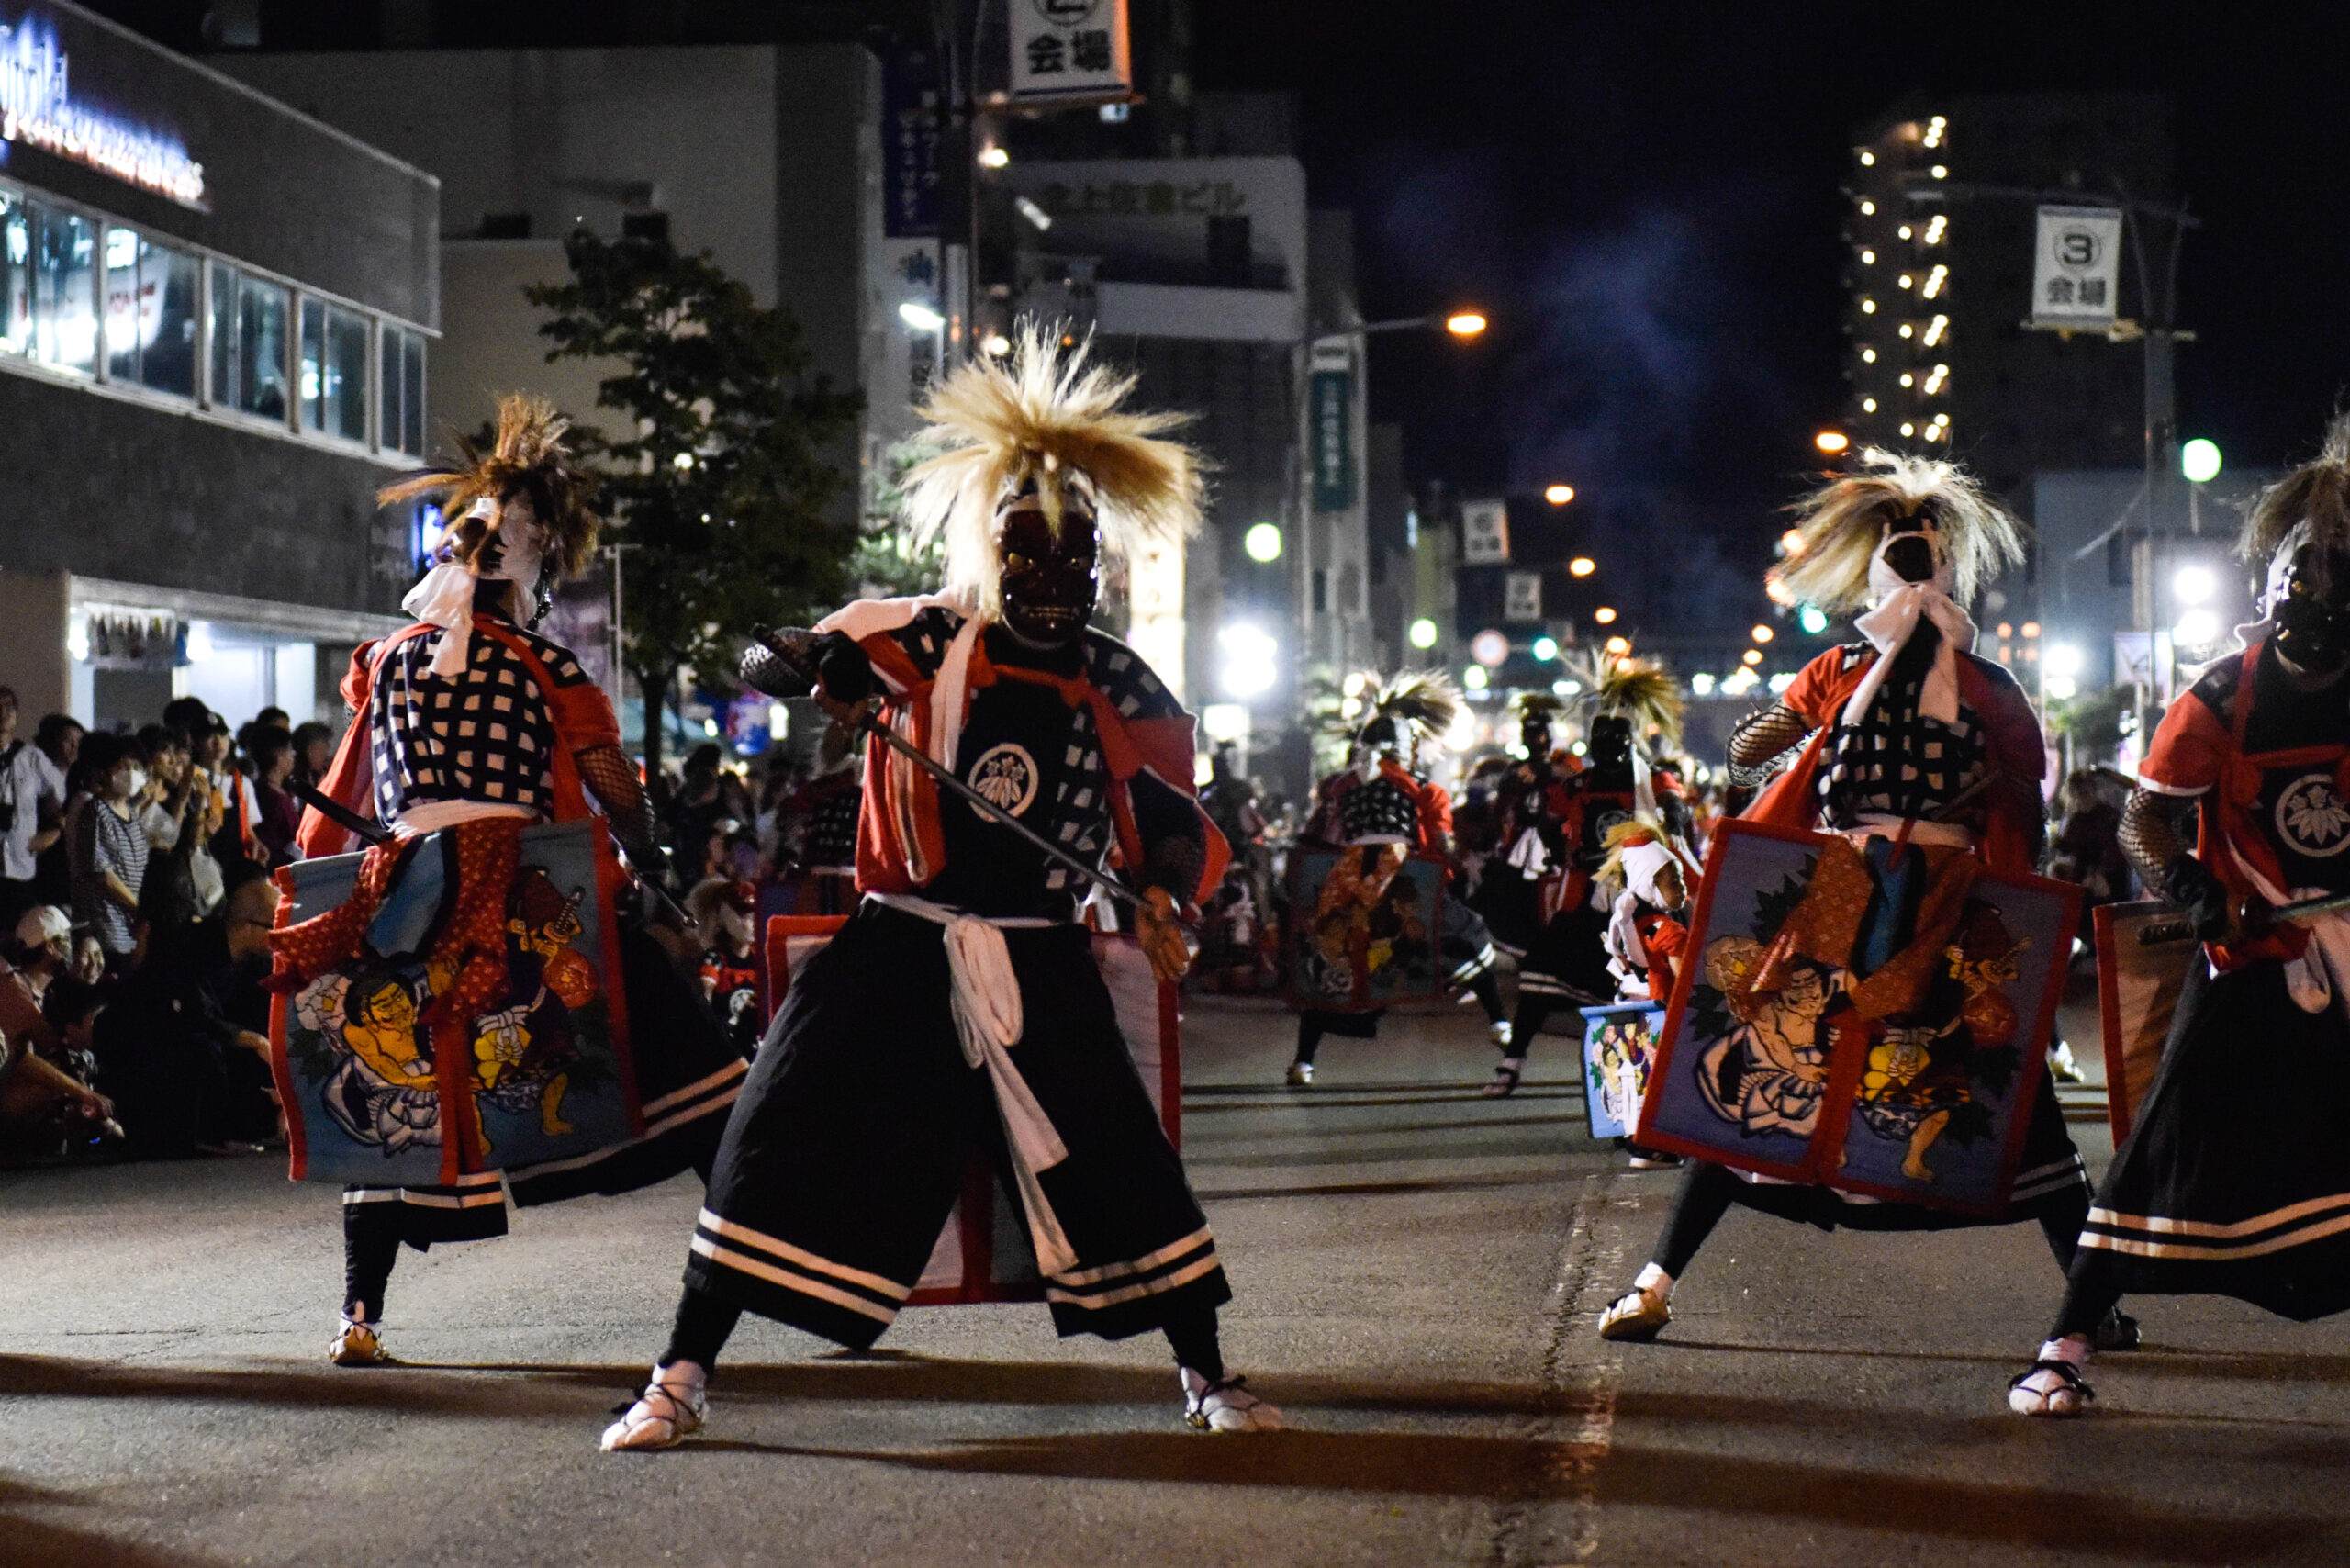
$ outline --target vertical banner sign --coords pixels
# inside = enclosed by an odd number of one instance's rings
[[[1542,620],[1542,577],[1539,572],[1511,572],[1505,575],[1505,620],[1513,622],[1534,622]]]
[[[2116,319],[2123,215],[2119,209],[2043,205],[2038,208],[2031,323],[2035,328],[2102,330],[2112,326]]]
[[[939,177],[940,104],[934,72],[928,55],[913,50],[892,51],[884,63],[883,120],[884,233],[890,239],[929,238],[938,234],[937,191]]]
[[[1462,562],[1468,565],[1505,564],[1511,556],[1505,502],[1495,499],[1466,501],[1463,506]]]
[[[1353,506],[1355,498],[1352,350],[1345,339],[1322,339],[1312,345],[1310,395],[1313,502],[1315,510],[1342,511]]]
[[[1132,84],[1125,0],[1008,0],[1009,97],[1014,103],[1041,105],[1121,101],[1131,97]]]

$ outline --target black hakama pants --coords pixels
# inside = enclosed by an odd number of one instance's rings
[[[2289,997],[2283,964],[2264,961],[2216,977],[2199,956],[2183,992],[2161,1063],[2096,1200],[2082,1242],[2083,1264],[2125,1294],[2231,1295],[2292,1320],[2310,1321],[2350,1308],[2350,1030],[2340,994],[2320,1014],[2306,1013]]]
[[[923,1273],[976,1155],[990,1160],[1005,1193],[1018,1192],[988,1071],[967,1064],[950,1010],[952,982],[940,924],[870,902],[795,975],[728,1125],[685,1273],[688,1288],[856,1349],[871,1345],[890,1325]],[[1002,932],[1022,999],[1024,1033],[1009,1055],[1069,1152],[1038,1177],[1076,1258],[1074,1269],[1042,1282],[1058,1332],[1123,1338],[1229,1301],[1231,1294],[1204,1217],[1133,1065],[1084,927],[1062,924]],[[997,1243],[1026,1249],[1023,1233]]]
[[[343,1195],[347,1236],[358,1228],[376,1237],[396,1232],[398,1240],[422,1250],[433,1244],[488,1238],[508,1233],[508,1191],[515,1206],[530,1207],[589,1194],[617,1195],[667,1180],[688,1170],[710,1170],[728,1113],[744,1083],[748,1066],[692,983],[677,973],[664,949],[640,929],[623,924],[618,933],[633,1065],[646,1135],[565,1160],[467,1174],[452,1185],[347,1187]]]

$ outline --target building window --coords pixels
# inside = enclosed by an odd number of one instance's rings
[[[32,223],[34,357],[53,366],[95,375],[97,357],[97,250],[95,226],[86,218],[28,203]]]
[[[368,319],[364,316],[308,297],[301,304],[301,353],[300,384],[303,428],[354,442],[365,442],[368,431],[365,399],[368,378]]]
[[[381,371],[378,406],[381,423],[378,442],[382,449],[422,458],[424,451],[424,340],[420,334],[386,324],[381,329]]]
[[[29,353],[32,340],[32,286],[30,216],[24,201],[13,192],[0,191],[0,351],[20,355]]]
[[[286,379],[289,304],[285,288],[218,264],[213,268],[212,319],[212,389],[214,404],[283,423],[288,416]]]
[[[134,230],[118,227],[107,230],[106,244],[106,321],[108,378],[192,399],[196,392],[196,263],[192,256],[156,244]]]

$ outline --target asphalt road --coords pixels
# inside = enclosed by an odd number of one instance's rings
[[[1289,1411],[1293,1431],[1244,1439],[1186,1430],[1160,1342],[1056,1341],[1040,1307],[913,1309],[870,1358],[850,1359],[774,1325],[745,1324],[720,1376],[709,1435],[666,1455],[600,1456],[594,1439],[661,1342],[698,1195],[690,1178],[651,1193],[523,1214],[508,1239],[403,1257],[386,1318],[399,1369],[337,1370],[323,1361],[340,1287],[337,1204],[263,1160],[0,1174],[0,1564],[1958,1564],[2350,1563],[2350,1322],[2297,1327],[2219,1300],[2142,1301],[2150,1348],[2095,1369],[2103,1408],[2080,1423],[2028,1423],[2004,1415],[2004,1383],[2042,1332],[2059,1281],[2034,1226],[1924,1238],[1830,1236],[1735,1212],[1689,1273],[1662,1342],[1607,1347],[1591,1322],[1644,1257],[1674,1178],[1631,1172],[1584,1137],[1564,1040],[1546,1041],[1527,1091],[1504,1103],[1474,1096],[1492,1058],[1469,1014],[1390,1021],[1383,1040],[1326,1044],[1322,1085],[1304,1094],[1277,1088],[1290,1023],[1278,1011],[1208,1002],[1190,1021],[1185,1148],[1239,1297],[1225,1317],[1226,1357]],[[2108,1152],[2086,1102],[2075,1126],[2095,1164]]]

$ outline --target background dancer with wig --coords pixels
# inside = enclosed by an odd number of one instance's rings
[[[1774,996],[1771,1007],[1803,1023],[1774,1066],[1773,1104],[1816,1107],[1824,1092],[1829,1068],[1810,1026],[1829,1009],[1847,1003],[1838,985],[1871,986],[1866,1003],[1889,1025],[1924,1016],[1964,901],[1934,893],[1970,880],[1974,867],[2029,875],[2043,837],[2042,734],[2028,701],[2005,668],[1971,652],[1976,630],[1962,607],[2004,565],[2023,559],[2023,526],[1953,465],[1869,451],[1856,474],[1830,482],[1797,506],[1800,545],[1774,573],[1785,601],[1856,611],[1863,639],[1815,657],[1784,695],[1738,724],[1729,746],[1732,769],[1763,769],[1801,745],[1801,756],[1747,811],[1749,820],[1840,834],[1862,852],[1873,891],[1841,975],[1805,959]],[[2087,1209],[2087,1180],[2050,1084],[2042,1077],[2007,1208],[1991,1217],[1843,1194],[1823,1185],[1767,1181],[1699,1159],[1688,1165],[1651,1260],[1599,1319],[1598,1333],[1610,1339],[1651,1339],[1670,1321],[1673,1288],[1732,1204],[1830,1229],[1930,1229],[2038,1220],[2061,1269],[2069,1263]],[[2100,1328],[2117,1347],[2135,1337],[2135,1324],[2117,1317]],[[1928,1103],[1919,1136],[1941,1130]]]
[[[704,1425],[711,1370],[745,1308],[858,1350],[883,1334],[923,1272],[975,1151],[986,1153],[1023,1216],[1057,1329],[1115,1339],[1159,1330],[1172,1348],[1186,1419],[1213,1432],[1270,1429],[1281,1417],[1224,1366],[1215,1314],[1231,1294],[1207,1224],[1135,1069],[1076,904],[1087,882],[874,736],[868,743],[857,861],[862,903],[845,926],[795,974],[734,1114],[691,1247],[675,1329],[641,1396],[602,1436],[605,1450],[666,1448]],[[778,694],[816,684],[838,714],[878,696],[881,723],[974,791],[1091,866],[1111,855],[1138,893],[1137,934],[1159,980],[1172,983],[1190,963],[1180,919],[1224,874],[1225,846],[1193,799],[1193,722],[1135,651],[1092,627],[1102,571],[1180,542],[1197,525],[1201,484],[1192,453],[1167,437],[1179,417],[1125,410],[1133,383],[1030,325],[1009,355],[968,363],[939,385],[923,409],[933,455],[909,474],[906,512],[919,538],[946,537],[947,590],[939,596],[854,603],[807,633],[777,633],[745,670]]]
[[[1348,902],[1377,902],[1406,858],[1416,855],[1443,862],[1455,887],[1461,879],[1452,856],[1450,796],[1419,770],[1419,746],[1448,731],[1460,711],[1460,694],[1440,672],[1409,672],[1380,686],[1369,700],[1369,715],[1355,734],[1348,767],[1323,781],[1301,843],[1346,852],[1321,888],[1315,908],[1292,911],[1301,926],[1299,946],[1320,940],[1322,931],[1346,925]],[[1496,1036],[1508,1028],[1498,980],[1493,970],[1499,955],[1483,920],[1460,897],[1441,893],[1437,942],[1449,990],[1466,990],[1478,1001]],[[1360,1039],[1375,1038],[1384,1008],[1346,1011],[1307,1005],[1300,1011],[1295,1055],[1285,1078],[1292,1088],[1312,1085],[1320,1042],[1326,1033]]]
[[[379,1321],[398,1249],[504,1235],[508,1188],[520,1206],[640,1189],[690,1168],[706,1174],[745,1064],[652,937],[621,924],[618,975],[556,962],[556,949],[529,920],[518,835],[533,823],[587,817],[589,794],[643,875],[658,877],[663,861],[638,774],[621,750],[616,715],[569,651],[534,630],[552,607],[552,586],[592,559],[594,478],[573,466],[562,441],[567,425],[541,399],[504,398],[491,450],[386,487],[384,502],[434,497],[455,521],[440,561],[403,600],[416,623],[357,652],[341,689],[355,717],[320,790],[348,818],[388,829],[358,873],[377,905],[395,899],[428,834],[453,843],[451,909],[483,912],[486,929],[450,915],[434,947],[434,971],[456,970],[438,996],[419,997],[406,985],[348,991],[327,1022],[337,1038],[360,1044],[324,1111],[391,1150],[413,1141],[454,1151],[453,1178],[428,1184],[352,1185],[343,1193],[345,1303],[330,1358],[344,1366],[386,1362]],[[509,1166],[465,1131],[475,1095],[519,1092],[529,1058],[511,1059],[509,1047],[539,1036],[538,1060],[559,1047],[548,1007],[475,1040],[466,1092],[453,1096],[431,1037],[436,1013],[462,1034],[474,1019],[463,998],[495,1000],[512,973],[535,968],[575,1012],[602,988],[624,999],[643,1136],[534,1168]],[[274,935],[274,990],[292,994],[361,958],[369,920],[357,900]],[[299,833],[306,857],[336,856],[353,844],[347,823],[311,808]],[[561,1126],[561,1078],[543,1104],[548,1129]],[[274,1044],[281,1088],[289,1084],[283,1027]],[[289,1099],[289,1115],[318,1111]]]
[[[2096,1396],[2080,1374],[2124,1294],[2228,1295],[2300,1323],[2350,1308],[2350,915],[2341,910],[2279,919],[2279,907],[2350,891],[2350,811],[2342,786],[2350,756],[2350,416],[2333,421],[2320,456],[2265,492],[2249,510],[2238,549],[2265,577],[2260,622],[2244,629],[2247,645],[2213,662],[2167,709],[2122,815],[2120,841],[2145,886],[2187,910],[2199,939],[2157,1069],[2090,1211],[2054,1324],[2033,1363],[2009,1384],[2009,1409],[2025,1416],[2074,1417]],[[2199,832],[2191,847],[2181,819],[2191,812]]]
[[[1548,857],[1540,875],[1542,926],[1520,959],[1517,1004],[1493,1079],[1483,1091],[1489,1097],[1514,1093],[1542,1024],[1558,1009],[1604,1005],[1617,999],[1605,941],[1614,897],[1597,879],[1610,828],[1640,815],[1661,823],[1668,834],[1685,844],[1690,819],[1678,774],[1655,759],[1679,745],[1684,704],[1670,674],[1650,663],[1605,655],[1595,686],[1583,768],[1562,778],[1554,776],[1540,792],[1540,812],[1531,823]],[[1529,745],[1535,720],[1528,711]]]

